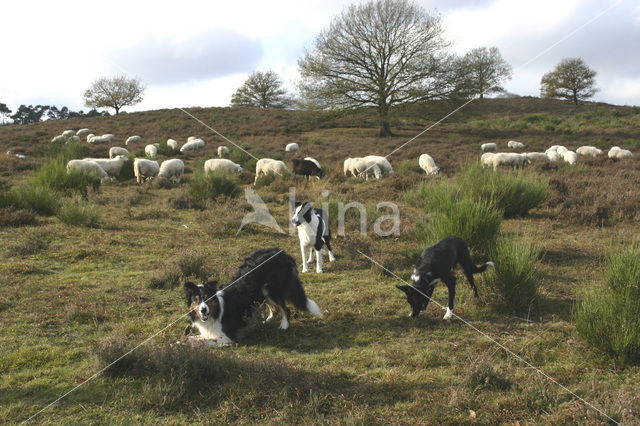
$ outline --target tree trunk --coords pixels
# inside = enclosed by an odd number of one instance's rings
[[[381,137],[385,137],[394,136],[390,129],[389,107],[386,105],[380,105],[378,109],[379,111],[379,118],[381,126],[379,136]]]

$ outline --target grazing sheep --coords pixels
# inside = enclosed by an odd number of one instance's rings
[[[286,165],[283,161],[266,158],[262,158],[257,161],[256,166],[256,174],[254,182],[254,186],[258,179],[260,175],[266,175],[269,173],[274,173],[282,176],[284,173],[289,171]]]
[[[344,176],[347,177],[352,174],[351,169],[351,163],[353,159],[351,158],[346,158],[348,159],[344,160],[343,166]]]
[[[7,156],[11,156],[15,157],[19,159],[26,159],[27,157],[25,155],[17,153],[15,153],[11,151],[7,151],[6,154]]]
[[[136,135],[134,136],[130,136],[125,142],[125,146],[127,146],[131,143],[139,142],[141,140],[141,136]]]
[[[484,153],[481,159],[483,166],[492,166],[494,171],[497,170],[498,166],[510,166],[514,168],[523,166],[527,162],[527,157],[525,154],[511,153]]]
[[[633,156],[633,154],[631,151],[624,149],[619,148],[621,147],[615,146],[609,150],[608,155],[609,158],[619,160],[617,159],[629,158]]]
[[[118,176],[125,162],[129,161],[128,157],[124,155],[117,155],[116,157],[111,159],[95,158],[85,158],[82,160],[88,161],[92,161],[98,164],[108,175],[113,176]]]
[[[177,141],[176,141],[173,139],[168,139],[166,142],[167,146],[175,151],[178,151],[179,146]]]
[[[587,156],[596,157],[599,155],[603,154],[603,151],[593,146],[580,146],[576,151],[577,154],[583,156]]]
[[[162,162],[159,169],[158,177],[169,179],[172,183],[176,184],[180,182],[182,178],[184,171],[184,162],[179,159],[170,159]]]
[[[379,156],[373,155],[369,155],[369,156],[362,157],[367,160],[372,161],[376,163],[380,169],[380,171],[388,175],[393,175],[394,172],[392,167],[390,163],[387,159],[386,157]]]
[[[310,176],[315,176],[319,179],[324,176],[323,172],[317,161],[313,159],[308,159],[306,158],[302,160],[300,159],[292,159],[293,166],[293,170],[294,174],[304,175],[308,181]]]
[[[70,160],[67,164],[66,169],[69,174],[72,170],[90,173],[96,173],[100,178],[102,183],[110,180],[110,178],[106,171],[100,166],[97,162],[89,160],[74,160]]]
[[[67,144],[70,141],[77,142],[75,143],[80,143],[80,137],[76,135],[72,135],[74,136],[69,137],[66,142]]]
[[[229,156],[230,152],[227,146],[219,146],[217,150],[218,157],[221,158],[225,158]]]
[[[232,173],[241,174],[243,170],[240,165],[230,160],[226,159],[210,159],[204,162],[204,170],[205,176],[208,176],[210,172],[217,171],[215,170]]]
[[[520,149],[524,148],[524,144],[520,142],[511,140],[511,141],[508,142],[507,147],[513,149]]]
[[[383,175],[380,166],[373,160],[365,158],[361,158],[357,157],[352,159],[350,163],[350,173],[357,177],[364,177],[366,181],[371,176],[375,177],[378,181]]]
[[[119,155],[125,155],[129,154],[129,152],[126,148],[118,147],[111,147],[109,150],[109,158],[112,159]]]
[[[158,147],[152,144],[145,146],[145,155],[150,158],[155,158],[157,157]]]
[[[94,136],[88,140],[88,143],[92,144],[103,143],[108,143],[112,141],[115,137],[113,134],[103,134],[105,135],[98,136]]]
[[[546,153],[536,152],[527,152],[525,154],[527,158],[527,163],[531,164],[532,163],[538,162],[540,161],[545,162],[549,161],[549,157]]]
[[[419,164],[420,168],[424,170],[428,175],[436,175],[440,172],[440,168],[436,166],[434,159],[428,154],[422,154],[419,158]]]
[[[66,137],[64,138],[69,138],[75,135],[75,131],[73,130],[66,130],[62,132],[61,136]]]
[[[551,151],[547,151],[546,154],[549,159],[549,161],[553,162],[557,162],[561,160],[563,160],[563,156],[558,153],[557,151],[553,150]]]
[[[577,156],[576,152],[568,150],[562,154],[564,161],[569,164],[572,165],[576,164],[577,160]]]
[[[497,150],[497,146],[496,143],[485,143],[481,145],[481,150],[484,152],[494,152]]]
[[[83,129],[79,129],[76,133],[77,136],[82,136],[86,135],[90,133],[90,130],[87,128],[81,128]]]
[[[296,143],[290,143],[286,145],[285,150],[287,152],[297,152],[299,149],[299,145]]]
[[[51,141],[51,143],[61,143],[66,142],[67,138],[67,137],[62,135],[58,135],[54,137],[53,137]]]
[[[205,144],[204,140],[198,138],[190,137],[188,141],[180,148],[180,152],[185,152],[194,150],[202,148],[206,145]]]
[[[87,134],[87,143],[92,143],[90,142],[93,137],[95,137],[95,134],[91,133]]]
[[[151,179],[159,174],[159,165],[157,161],[150,160],[146,159],[138,158],[134,160],[133,168],[137,183],[140,184],[146,180]]]

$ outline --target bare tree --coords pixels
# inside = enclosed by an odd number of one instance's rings
[[[481,100],[485,94],[495,93],[504,91],[502,83],[511,78],[512,70],[511,66],[503,59],[499,51],[496,47],[487,48],[482,46],[481,48],[476,48],[465,54],[459,63],[460,83],[458,90],[465,93],[469,97],[478,95]]]
[[[286,90],[282,88],[283,83],[274,71],[261,72],[259,71],[250,75],[241,87],[232,95],[231,102],[231,106],[250,106],[264,108],[285,108],[292,105],[292,99],[287,95]]]
[[[122,107],[134,105],[142,101],[145,87],[138,79],[130,78],[122,75],[112,78],[104,77],[100,78],[92,83],[90,88],[85,91],[84,95],[85,105],[94,108],[113,108],[117,116]]]
[[[373,0],[366,3],[350,6],[331,22],[330,26],[318,35],[311,51],[307,51],[299,63],[301,75],[300,92],[303,104],[324,108],[352,108],[373,106],[377,108],[381,128],[380,136],[391,136],[390,121],[390,110],[394,105],[440,98],[451,92],[451,58],[445,51],[449,44],[442,38],[443,30],[440,17],[430,15],[421,8],[405,0]]]
[[[568,58],[562,60],[558,66],[552,71],[543,75],[541,82],[541,97],[552,98],[560,98],[570,100],[577,105],[579,101],[593,97],[598,90],[595,86],[595,80],[596,72],[588,67],[581,58]]]

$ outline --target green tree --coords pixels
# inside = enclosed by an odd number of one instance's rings
[[[303,105],[325,108],[352,108],[373,106],[377,109],[381,136],[391,135],[390,122],[391,107],[399,104],[441,98],[452,92],[452,60],[445,50],[449,45],[443,38],[442,19],[438,16],[431,16],[424,9],[405,0],[373,0],[368,2],[350,6],[331,22],[330,26],[317,36],[312,50],[306,52],[299,62],[301,76],[300,91]]]
[[[5,103],[0,103],[0,116],[2,116],[2,123],[4,126],[6,118],[8,118],[13,110],[9,109]]]
[[[39,105],[34,106],[32,105],[27,106],[22,104],[14,114],[10,117],[15,124],[27,124],[40,122],[43,116],[50,108],[49,106]]]
[[[560,98],[573,101],[577,105],[579,101],[593,97],[598,90],[595,86],[595,80],[596,72],[588,67],[581,58],[568,58],[562,60],[558,66],[552,71],[543,75],[541,82],[541,97],[552,98]]]
[[[138,79],[130,78],[122,75],[112,78],[102,77],[92,83],[90,88],[85,91],[84,96],[85,105],[94,108],[113,108],[117,116],[122,107],[135,105],[143,100],[143,95],[145,87]]]
[[[504,88],[502,86],[503,82],[511,78],[512,70],[511,66],[503,59],[499,51],[495,46],[488,49],[485,47],[476,48],[465,54],[460,61],[458,70],[460,79],[458,89],[459,92],[463,92],[468,97],[478,95],[481,100],[485,94],[504,92]]]
[[[259,71],[250,75],[241,87],[232,95],[231,102],[231,106],[250,106],[264,108],[285,108],[291,106],[293,103],[292,99],[287,95],[286,90],[282,88],[283,83],[274,71],[261,72]]]

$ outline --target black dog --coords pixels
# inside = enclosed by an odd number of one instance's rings
[[[456,263],[460,264],[474,292],[474,296],[478,298],[478,292],[473,279],[473,274],[482,272],[489,266],[495,266],[490,260],[478,268],[472,261],[466,242],[461,238],[454,236],[448,236],[435,244],[426,248],[422,253],[411,277],[414,284],[413,286],[396,286],[406,294],[408,303],[412,306],[411,317],[417,317],[421,311],[425,310],[433,293],[436,283],[442,281],[448,286],[448,305],[444,320],[450,319],[453,313],[456,281],[453,272]]]
[[[282,313],[281,329],[288,329],[290,312],[284,301],[289,301],[302,311],[307,311],[316,316],[323,316],[317,304],[307,297],[298,276],[296,264],[293,258],[278,248],[258,250],[246,258],[227,287],[217,290],[217,281],[211,281],[199,286],[191,282],[184,283],[187,305],[190,309],[189,315],[192,323],[202,333],[198,338],[214,340],[217,345],[229,344],[236,340],[239,332],[246,324],[246,320],[251,317],[257,307],[264,302],[268,307],[270,312],[267,322],[272,318],[277,309]]]

